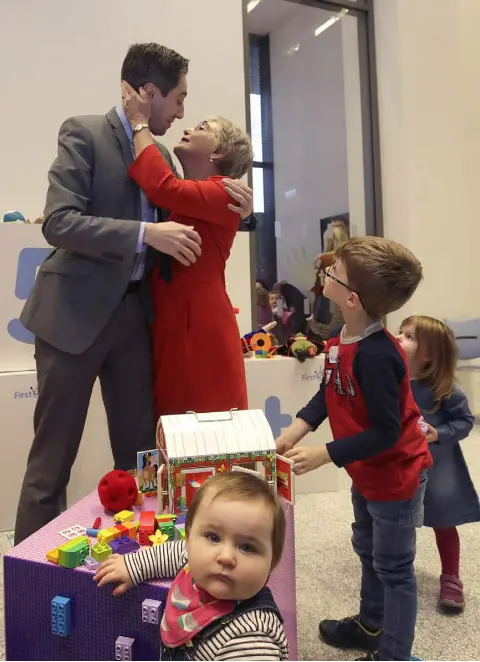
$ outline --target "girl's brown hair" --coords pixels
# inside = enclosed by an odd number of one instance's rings
[[[415,315],[407,318],[401,323],[401,329],[410,325],[415,328],[415,336],[418,346],[419,355],[425,357],[425,363],[418,376],[419,380],[427,382],[432,388],[436,408],[440,405],[441,401],[452,393],[455,381],[455,371],[458,357],[455,339],[453,332],[443,321],[427,316]]]

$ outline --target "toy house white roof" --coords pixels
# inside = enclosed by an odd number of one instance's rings
[[[180,415],[161,416],[161,422],[165,438],[166,452],[169,460],[181,458],[194,458],[202,456],[216,456],[228,454],[249,453],[267,454],[276,450],[272,431],[262,410],[242,410],[229,412],[218,412],[206,414],[198,414],[192,413]]]

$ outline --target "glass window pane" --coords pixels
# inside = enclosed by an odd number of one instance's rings
[[[253,195],[253,199],[254,213],[264,213],[264,177],[263,168],[253,168],[252,171]]]
[[[251,136],[254,155],[254,160],[259,162],[263,161],[262,130],[261,99],[260,94],[250,94],[250,101],[251,123]]]
[[[266,246],[270,241],[276,253],[277,280],[286,280],[306,294],[315,284],[314,258],[344,236],[367,234],[367,215],[371,234],[374,220],[371,211],[373,192],[371,167],[372,147],[363,128],[368,125],[369,92],[368,85],[361,85],[360,54],[366,62],[366,42],[359,39],[359,25],[365,28],[366,16],[340,6],[331,10],[286,0],[262,0],[247,16],[249,31],[261,47],[257,53],[262,73],[260,89],[252,87],[251,99],[252,137],[256,145],[263,137],[262,154],[273,154],[273,184],[265,193],[265,182],[260,183],[261,171],[253,172],[255,210],[266,207],[270,211],[270,188],[272,195],[272,222],[276,232],[256,243],[263,246],[264,256],[257,254],[257,269],[268,270],[267,260],[272,261],[272,250],[267,255]],[[270,113],[265,107],[271,104],[271,133],[259,128]],[[256,234],[271,232],[266,221]],[[259,189],[263,195],[261,203]]]

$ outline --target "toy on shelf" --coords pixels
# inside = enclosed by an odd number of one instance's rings
[[[242,348],[244,356],[255,356],[259,358],[268,358],[270,354],[270,350],[274,345],[274,338],[270,331],[276,326],[277,322],[272,322],[262,327],[245,335],[241,338]]]
[[[19,211],[15,210],[16,211],[10,211],[6,212],[3,216],[3,222],[5,223],[14,222],[21,223],[25,223],[28,221],[27,220],[23,214]]]
[[[272,431],[262,410],[233,411],[199,414],[192,413],[176,416],[162,416],[157,426],[157,444],[160,449],[165,464],[161,482],[162,490],[159,482],[159,510],[167,506],[170,513],[186,512],[198,488],[210,477],[219,472],[230,470],[236,466],[241,465],[260,474],[275,491],[277,489],[276,462],[276,449]],[[182,535],[178,520],[173,528],[178,537]]]
[[[308,358],[313,358],[322,352],[325,343],[310,340],[303,334],[299,333],[292,337],[283,345],[271,349],[271,354],[277,354],[283,356],[292,356],[302,363]]]
[[[100,501],[105,508],[116,513],[125,510],[129,510],[137,500],[138,490],[135,479],[130,473],[120,470],[113,470],[106,474],[100,481],[98,485],[98,493]]]

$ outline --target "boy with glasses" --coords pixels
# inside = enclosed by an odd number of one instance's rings
[[[325,620],[320,623],[320,634],[325,641],[333,646],[365,650],[372,655],[362,659],[409,660],[413,643],[417,606],[417,590],[413,564],[416,551],[416,528],[422,525],[426,471],[432,462],[425,435],[419,425],[421,417],[412,395],[404,353],[396,339],[384,329],[381,318],[401,307],[411,298],[422,278],[422,266],[410,251],[396,242],[378,237],[357,237],[349,240],[336,251],[336,262],[327,272],[324,294],[341,308],[345,323],[340,333],[328,341],[325,350],[324,377],[319,391],[297,415],[297,420],[277,438],[277,450],[295,462],[294,471],[298,476],[330,462],[346,469],[352,480],[352,497],[354,516],[352,544],[362,563],[362,579],[359,615],[339,620]],[[328,416],[335,441],[319,447],[295,446],[307,433],[316,429]]]

